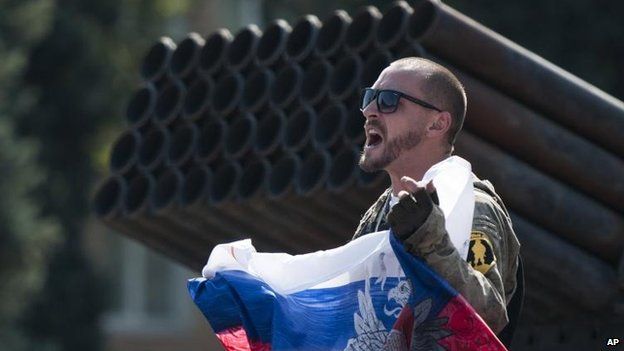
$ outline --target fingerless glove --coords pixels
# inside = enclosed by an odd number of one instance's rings
[[[421,227],[432,212],[434,203],[437,204],[438,200],[436,192],[430,196],[424,188],[423,188],[415,192],[401,198],[392,208],[389,212],[387,218],[389,224],[395,235],[402,240],[406,239]]]

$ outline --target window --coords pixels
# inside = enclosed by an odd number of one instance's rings
[[[186,280],[198,275],[166,258],[139,243],[112,232],[106,234],[110,241],[107,245],[108,257],[107,269],[111,284],[111,308],[104,318],[104,328],[110,332],[159,333],[175,333],[191,328],[193,321],[191,310],[195,307],[186,288]]]

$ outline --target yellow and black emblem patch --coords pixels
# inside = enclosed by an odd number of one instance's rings
[[[484,233],[477,231],[473,231],[471,234],[467,261],[474,269],[484,274],[486,274],[496,261],[492,245],[488,238]]]

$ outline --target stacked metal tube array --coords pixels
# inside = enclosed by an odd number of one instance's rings
[[[276,19],[262,30],[252,23],[234,34],[223,28],[203,37],[193,32],[176,45],[170,38],[161,38],[147,53],[141,67],[142,85],[129,100],[126,115],[128,127],[111,148],[110,176],[99,188],[94,199],[95,213],[103,222],[198,271],[214,244],[251,236],[259,249],[297,253],[330,248],[348,241],[361,215],[387,185],[384,175],[362,173],[356,165],[364,139],[363,118],[357,104],[361,87],[372,85],[378,74],[394,59],[410,56],[423,56],[446,65],[457,74],[467,88],[469,104],[464,131],[456,144],[457,153],[471,161],[477,174],[492,181],[510,209],[523,249],[527,274],[527,318],[533,322],[601,313],[612,309],[624,286],[624,263],[620,263],[624,246],[624,104],[436,1],[424,1],[413,7],[399,0],[383,13],[370,5],[350,14],[339,9],[323,20],[309,14],[292,23]],[[543,307],[552,312],[546,315],[538,313]]]

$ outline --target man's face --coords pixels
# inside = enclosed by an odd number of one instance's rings
[[[418,105],[400,98],[397,110],[389,115],[378,111],[375,99],[362,111],[366,121],[364,125],[366,140],[359,164],[362,169],[369,172],[385,169],[402,155],[418,147],[424,136],[429,111]],[[413,73],[394,69],[390,67],[381,73],[373,88],[378,89],[392,89],[419,98],[424,98],[420,87],[420,78]]]

